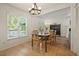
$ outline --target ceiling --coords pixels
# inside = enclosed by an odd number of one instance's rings
[[[66,18],[70,18],[71,14],[70,11],[70,7],[62,9],[58,10],[53,11],[55,12],[52,11],[48,13],[41,15],[40,17],[47,19],[48,18],[58,18],[59,19],[60,18],[65,19]]]
[[[72,5],[69,3],[37,3],[37,5],[39,8],[40,6],[42,10],[41,15],[51,12],[65,8],[70,7]],[[28,12],[28,9],[32,7],[32,3],[11,3],[9,4],[15,7],[19,8],[27,12]]]

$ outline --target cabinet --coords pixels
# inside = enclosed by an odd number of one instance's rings
[[[56,35],[62,36],[61,35],[61,24],[56,24],[54,25],[50,25],[50,30],[56,30]]]

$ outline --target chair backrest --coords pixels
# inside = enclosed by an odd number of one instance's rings
[[[32,33],[32,38],[33,40],[37,40],[37,30],[33,30]]]
[[[50,37],[52,38],[56,36],[56,31],[50,31]]]

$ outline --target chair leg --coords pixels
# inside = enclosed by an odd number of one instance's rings
[[[52,41],[50,41],[50,45],[52,45]]]
[[[38,41],[38,46],[40,49],[40,41]]]
[[[33,39],[32,41],[32,48],[33,46]]]
[[[54,44],[56,44],[56,35],[54,38]]]

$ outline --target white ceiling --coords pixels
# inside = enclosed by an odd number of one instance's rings
[[[58,10],[69,7],[72,5],[69,3],[37,3],[37,6],[41,7],[42,10],[41,15],[44,14],[54,11]],[[10,5],[14,6],[23,10],[27,12],[28,12],[28,9],[32,7],[32,3],[10,3]]]
[[[55,12],[52,11],[48,13],[44,14],[43,13],[40,17],[48,19],[46,18],[62,18],[62,19],[66,18],[70,18],[71,14],[70,11],[70,7],[62,9],[58,10],[53,11]]]

